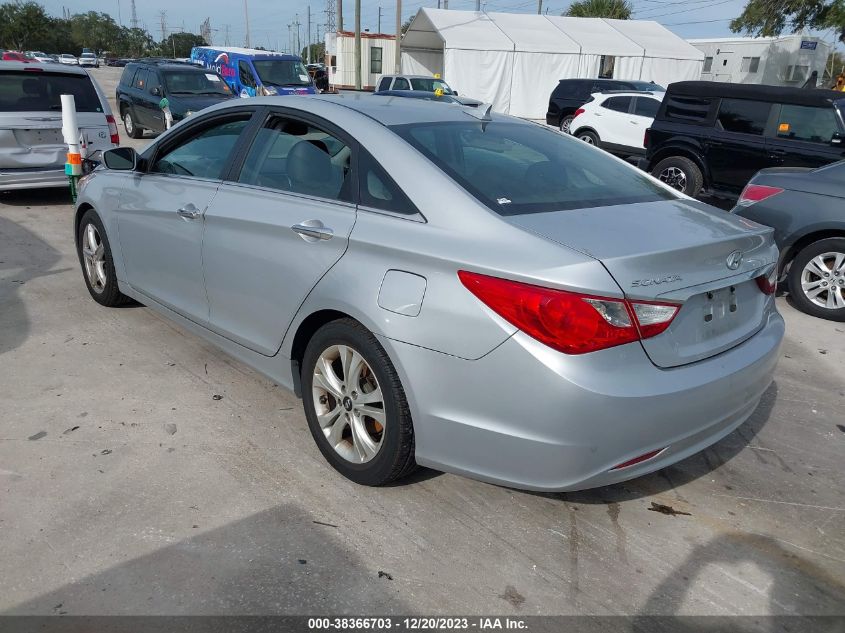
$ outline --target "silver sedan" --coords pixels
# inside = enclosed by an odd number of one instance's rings
[[[139,155],[125,147],[104,153],[104,165],[81,183],[74,228],[79,255],[90,296],[107,307],[133,299],[164,315],[301,396],[311,433],[326,460],[346,477],[363,484],[384,485],[421,465],[522,488],[551,491],[582,489],[621,481],[667,466],[718,441],[750,416],[772,379],[785,326],[773,302],[776,249],[769,229],[686,198],[623,162],[549,128],[474,108],[356,95],[238,100],[214,107],[175,126]]]

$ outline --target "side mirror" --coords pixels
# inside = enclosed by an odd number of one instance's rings
[[[162,92],[160,87],[154,87],[151,92],[152,95],[157,96],[161,96]]]
[[[457,91],[453,91],[452,95],[453,94],[455,96],[459,96],[459,93]]]
[[[108,169],[115,170],[134,170],[137,164],[138,156],[135,150],[130,147],[119,147],[102,152],[103,163]]]
[[[830,144],[834,146],[840,147],[845,145],[845,135],[838,133],[834,133],[831,139]]]

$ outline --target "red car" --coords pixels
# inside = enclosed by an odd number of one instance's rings
[[[17,61],[25,63],[29,63],[33,60],[28,59],[24,54],[18,52],[10,51],[5,51],[2,55],[2,61]]]

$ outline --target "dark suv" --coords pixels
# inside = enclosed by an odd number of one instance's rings
[[[161,105],[162,98],[167,98],[174,123],[197,111],[233,97],[231,90],[222,76],[212,70],[172,61],[150,59],[126,64],[116,91],[116,103],[127,134],[133,138],[140,138],[146,129],[157,133],[166,130],[165,118]]]
[[[568,133],[575,111],[590,100],[590,95],[597,92],[618,90],[623,91],[664,91],[662,87],[652,82],[632,80],[602,79],[562,79],[550,96],[546,120],[547,124],[555,126]]]
[[[736,198],[755,173],[767,167],[818,167],[845,158],[845,95],[831,90],[790,88],[761,85],[746,85],[715,82],[679,82],[669,86],[661,107],[646,135],[646,156],[641,166],[662,181],[691,196],[704,192],[721,197]]]

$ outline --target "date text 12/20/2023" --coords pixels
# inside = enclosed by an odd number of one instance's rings
[[[478,630],[526,630],[528,626],[524,619],[507,617],[487,617],[483,616],[469,617],[387,617],[317,617],[308,619],[308,630],[390,630],[403,631]]]

